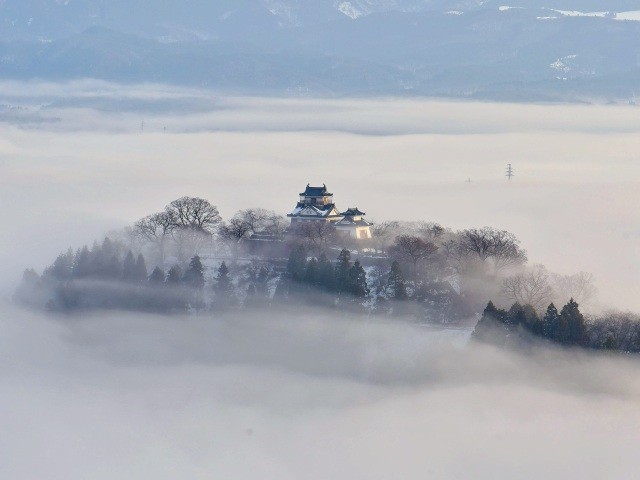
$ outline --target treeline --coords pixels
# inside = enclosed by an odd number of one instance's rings
[[[253,304],[310,302],[349,307],[367,312],[409,315],[419,322],[444,323],[472,320],[483,308],[488,298],[495,298],[502,304],[530,304],[539,310],[542,305],[574,298],[583,305],[595,294],[592,276],[584,273],[564,276],[551,273],[541,266],[527,267],[527,253],[512,233],[492,227],[470,228],[456,231],[431,222],[380,222],[373,225],[373,239],[358,240],[335,231],[335,225],[323,222],[307,222],[304,229],[288,230],[286,218],[261,208],[242,209],[225,221],[214,204],[202,198],[182,197],[171,202],[160,212],[142,218],[132,226],[111,234],[102,244],[63,253],[41,276],[27,270],[23,285],[16,296],[22,303],[45,304],[50,310],[67,311],[79,308],[129,308],[164,312],[239,307]],[[201,259],[204,283],[200,288],[191,263],[196,256]],[[158,301],[154,296],[160,284],[165,290]],[[226,271],[218,283],[222,259]]]
[[[176,264],[165,273],[160,267],[155,267],[149,274],[143,254],[135,255],[118,242],[106,238],[101,244],[95,243],[92,248],[84,247],[74,252],[70,250],[58,256],[52,265],[44,270],[41,276],[33,270],[25,271],[22,282],[14,297],[20,303],[57,312],[66,312],[85,309],[119,309],[154,312],[184,312],[193,305],[198,305],[199,298],[198,291],[204,284],[203,267],[198,256],[194,257],[184,271]]]
[[[473,339],[501,344],[517,345],[535,338],[541,338],[559,345],[589,348],[604,350],[617,350],[629,353],[640,353],[640,319],[630,314],[609,313],[603,316],[587,320],[580,310],[578,304],[573,298],[558,311],[552,302],[541,317],[532,305],[513,304],[509,310],[499,309],[490,300],[473,332]]]

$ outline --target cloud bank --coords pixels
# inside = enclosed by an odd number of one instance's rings
[[[1,313],[0,418],[2,424],[0,477],[9,478],[71,479],[208,478],[314,479],[469,478],[634,478],[640,413],[640,380],[635,360],[542,349],[525,354],[515,354],[481,345],[466,345],[468,331],[435,331],[401,323],[380,323],[315,310],[302,316],[289,313],[174,319],[116,313],[61,320],[42,317],[3,305]]]
[[[8,272],[0,287],[6,299],[26,266],[41,268],[69,246],[76,247],[161,208],[182,195],[202,196],[217,205],[226,218],[241,208],[261,207],[285,214],[293,207],[298,192],[307,182],[328,184],[339,207],[359,206],[373,222],[386,219],[431,220],[456,228],[489,225],[515,232],[533,261],[565,274],[583,270],[595,273],[603,305],[640,310],[638,295],[640,201],[638,195],[640,168],[635,152],[640,151],[640,119],[634,106],[515,105],[414,100],[340,100],[221,98],[204,92],[148,85],[126,87],[87,81],[68,84],[7,84],[0,103],[29,106],[29,112],[48,120],[40,122],[6,120],[0,127],[0,219],[6,227],[0,240],[0,259]],[[506,164],[513,163],[517,177],[509,184],[503,175]]]

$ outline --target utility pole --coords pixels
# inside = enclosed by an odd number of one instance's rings
[[[512,179],[515,175],[512,165],[512,164],[509,163],[507,166],[506,172],[506,176],[510,182]]]
[[[141,125],[141,132],[144,132],[144,120],[142,120]]]

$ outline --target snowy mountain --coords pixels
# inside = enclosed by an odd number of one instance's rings
[[[640,75],[640,12],[635,0],[611,0],[603,10],[602,2],[591,0],[554,0],[544,4],[539,0],[518,0],[507,2],[473,0],[207,0],[0,0],[0,78],[71,78],[87,76],[122,81],[156,81],[201,85],[252,93],[369,94],[409,94],[459,96],[521,100],[579,100],[595,97],[607,99],[633,99]]]

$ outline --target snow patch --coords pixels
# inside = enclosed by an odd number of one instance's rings
[[[569,55],[561,58],[550,64],[550,68],[564,73],[568,73],[572,70],[571,66],[567,65],[566,61],[576,59],[578,55],[572,54],[574,55]]]
[[[343,2],[339,3],[336,7],[340,12],[349,17],[355,20],[365,15],[366,13],[359,10],[350,2],[346,1],[348,2]]]
[[[605,18],[611,16],[611,12],[606,11],[602,12],[592,12],[570,11],[564,11],[562,10],[550,9],[564,16],[575,17],[594,17]]]
[[[622,12],[616,13],[615,17],[615,20],[626,21],[640,21],[640,10],[636,11],[632,11]]]

